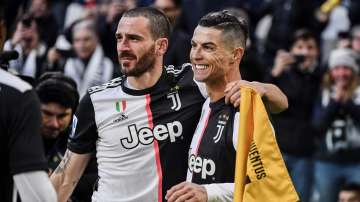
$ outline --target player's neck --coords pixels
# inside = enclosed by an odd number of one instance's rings
[[[211,102],[215,102],[219,100],[225,96],[225,93],[226,85],[231,82],[240,80],[241,78],[241,76],[238,68],[232,68],[222,79],[218,79],[215,81],[206,83],[207,91]]]
[[[156,61],[153,68],[152,68],[148,71],[137,77],[131,76],[128,77],[128,81],[130,85],[136,89],[141,90],[149,88],[153,86],[154,86],[161,76],[163,68],[163,67],[162,63],[156,63]]]
[[[211,102],[215,102],[219,100],[225,96],[225,94],[224,92],[226,87],[226,83],[225,79],[219,79],[219,80],[212,82],[207,82],[206,85],[207,91]]]

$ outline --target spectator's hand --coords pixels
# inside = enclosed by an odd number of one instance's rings
[[[166,198],[168,202],[181,202],[185,201],[190,202],[207,202],[207,193],[205,187],[204,187],[200,185],[188,182],[183,182],[181,183],[176,185],[167,191],[167,193],[165,197]]]
[[[240,100],[241,96],[240,91],[241,87],[250,87],[254,89],[261,97],[265,95],[266,95],[266,89],[262,83],[258,82],[251,82],[244,80],[238,80],[240,81],[236,81],[228,83],[225,90],[225,101],[227,104],[231,103],[235,107],[239,107],[240,103]]]
[[[124,4],[125,3],[123,3],[119,1],[114,1],[109,5],[106,15],[107,13],[106,22],[108,23],[112,23],[114,21],[115,17],[124,12],[125,10],[126,12],[126,8]]]
[[[295,59],[292,55],[292,54],[283,50],[279,50],[277,53],[275,60],[275,63],[273,68],[271,72],[272,76],[276,77],[280,75],[285,69],[289,68],[291,64],[295,63]]]
[[[11,39],[11,43],[13,46],[16,45],[22,41],[24,36],[24,28],[22,24],[23,23],[18,23],[16,27],[16,29]]]
[[[53,46],[48,52],[47,57],[48,62],[51,64],[53,64],[58,61],[61,57],[61,56],[56,50]]]
[[[335,84],[335,96],[334,98],[336,102],[344,103],[348,100],[349,100],[351,96],[349,91],[345,88],[343,83],[341,82],[339,82]]]

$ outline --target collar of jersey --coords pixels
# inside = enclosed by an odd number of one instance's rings
[[[151,87],[144,89],[139,90],[131,89],[125,86],[125,81],[127,78],[126,76],[121,84],[122,88],[124,92],[130,95],[141,95],[152,94],[158,90],[161,86],[161,84],[164,84],[163,80],[165,80],[166,75],[165,77],[166,72],[164,68],[163,67],[162,73],[158,81]]]
[[[222,108],[225,104],[226,106],[225,101],[225,97],[222,97],[222,98],[214,102],[210,102],[209,105],[209,106],[211,109],[216,111],[217,109]]]

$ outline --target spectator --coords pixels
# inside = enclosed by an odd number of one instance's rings
[[[50,173],[55,169],[61,160],[66,148],[67,139],[71,129],[72,117],[75,111],[79,101],[79,94],[78,94],[75,81],[70,78],[65,76],[61,73],[45,73],[40,77],[36,86],[36,91],[40,99],[41,104],[42,120],[41,134],[43,138],[45,149],[45,153],[48,161]]]
[[[338,201],[339,202],[360,202],[360,185],[358,184],[345,184],[340,190]]]
[[[182,30],[177,28],[176,25],[179,16],[181,12],[181,0],[155,0],[153,6],[159,10],[161,10],[168,17],[172,27],[172,31],[169,40],[169,46],[167,51],[164,57],[164,61],[165,65],[173,65],[178,66],[183,64],[189,62],[189,55],[191,46],[190,43],[190,35]]]
[[[43,68],[43,64],[45,60],[47,46],[44,43],[40,41],[37,23],[33,17],[29,14],[25,14],[21,19],[21,20],[17,22],[15,31],[11,38],[5,42],[4,50],[16,50],[19,54],[19,59],[12,61],[10,61],[9,66],[11,71],[14,71],[19,74],[32,77],[36,79],[44,72]]]
[[[301,1],[293,0],[275,0],[271,1],[265,1],[261,6],[260,4],[257,13],[259,16],[263,16],[267,14],[272,14],[272,19],[271,26],[268,32],[266,41],[264,45],[264,63],[268,65],[273,64],[273,59],[276,54],[278,50],[287,48],[291,46],[292,41],[292,37],[297,29],[305,28],[313,32],[314,36],[318,39],[322,30],[323,30],[326,24],[326,21],[321,21],[316,18],[315,12],[320,5],[321,1],[317,0],[305,0]]]
[[[357,55],[357,61],[359,66],[360,64],[360,25],[356,26],[354,26],[351,31],[351,47],[355,52]]]
[[[293,42],[289,52],[283,50],[279,50],[275,59],[275,63],[270,75],[268,75],[265,81],[276,84],[286,95],[289,101],[289,109],[282,113],[273,116],[273,121],[274,127],[277,132],[277,140],[290,175],[302,201],[306,202],[310,200],[313,181],[313,161],[312,156],[315,150],[315,132],[311,126],[312,111],[318,89],[320,84],[321,74],[322,71],[318,64],[319,51],[317,42],[315,37],[310,31],[301,29],[294,33]]]
[[[72,46],[75,52],[68,58],[65,57],[61,58],[61,52],[53,48],[49,51],[48,60],[50,63],[54,63],[62,59],[66,59],[65,65],[63,68],[64,74],[70,77],[76,81],[78,89],[80,96],[83,96],[88,88],[108,81],[112,78],[113,70],[113,64],[110,59],[105,56],[103,49],[99,42],[95,26],[92,20],[83,20],[78,22],[73,26],[72,31]],[[61,66],[59,69],[62,70]]]
[[[30,6],[29,11],[34,17],[36,21],[38,29],[39,35],[40,40],[44,42],[45,43],[47,47],[52,47],[54,44],[56,40],[58,33],[59,27],[58,29],[58,24],[55,17],[51,12],[49,2],[49,0],[32,0]]]
[[[342,183],[360,183],[360,156],[358,155],[360,151],[360,92],[358,75],[359,70],[354,58],[352,49],[337,49],[330,53],[329,64],[329,69],[324,77],[321,89],[315,107],[313,119],[313,124],[320,133],[319,145],[316,153],[315,172],[315,177],[316,187],[319,193],[319,201],[336,202],[340,188]]]
[[[79,96],[75,81],[59,72],[53,72],[49,73],[45,73],[40,77],[35,89],[40,99],[42,115],[42,121],[41,134],[43,139],[48,166],[50,175],[53,172],[63,158],[67,145],[69,133],[71,132],[71,124],[73,120],[73,116],[77,107],[79,100]],[[92,158],[71,197],[71,201],[80,201],[82,202],[91,201],[91,196],[94,184],[97,178],[97,167],[95,155],[92,155]]]

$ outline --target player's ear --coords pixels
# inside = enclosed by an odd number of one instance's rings
[[[244,53],[244,49],[241,47],[237,47],[233,49],[229,56],[230,58],[230,63],[231,65],[236,63],[240,63],[240,62],[242,58]]]
[[[160,38],[156,40],[155,45],[155,51],[156,55],[160,56],[165,54],[167,50],[168,46],[168,39],[166,38]]]
[[[240,47],[238,47],[234,49],[233,52],[233,57],[234,61],[238,61],[240,62],[244,54],[244,50],[245,52],[244,48]]]

